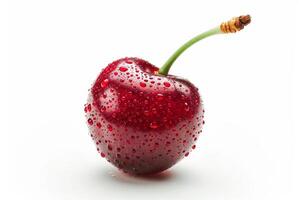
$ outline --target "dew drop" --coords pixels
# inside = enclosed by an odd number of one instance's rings
[[[100,111],[101,112],[105,112],[106,111],[106,107],[105,106],[101,106]]]
[[[172,85],[168,82],[164,82],[164,84],[163,82],[164,86],[169,87]]]
[[[184,110],[188,112],[190,109],[188,103],[184,103],[185,107],[184,106]]]
[[[91,104],[88,104],[85,108],[85,112],[90,112],[91,110]]]
[[[157,99],[161,101],[162,100],[164,99],[164,95],[160,93],[157,94]]]
[[[129,69],[127,68],[123,66],[122,66],[118,69],[122,72],[125,72]]]
[[[158,126],[157,122],[151,122],[150,124],[150,128],[154,129],[158,128]]]
[[[87,122],[88,122],[89,125],[93,125],[93,121],[90,117]]]
[[[150,114],[148,110],[145,110],[144,113],[145,116],[149,116],[149,114]]]
[[[157,114],[157,111],[155,107],[153,108],[152,109],[152,114],[155,114],[153,115]]]
[[[140,82],[140,86],[142,87],[146,87],[146,84],[144,82]]]
[[[103,88],[107,87],[109,80],[108,79],[104,79],[101,83],[101,87]]]
[[[99,129],[100,128],[102,127],[101,123],[98,122],[96,125]]]
[[[107,127],[109,131],[112,131],[113,129],[113,127],[109,124]]]

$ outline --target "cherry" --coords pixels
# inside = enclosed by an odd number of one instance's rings
[[[123,58],[115,61],[108,65],[100,74],[93,85],[90,91],[87,104],[84,109],[91,135],[97,147],[99,154],[120,169],[131,174],[151,174],[160,172],[169,168],[183,158],[188,156],[196,147],[195,143],[201,133],[204,122],[203,116],[204,112],[202,102],[197,88],[189,81],[173,75],[168,75],[168,71],[175,60],[183,51],[196,42],[208,36],[227,31],[222,31],[222,25],[229,29],[235,30],[242,29],[244,25],[248,24],[250,20],[249,15],[236,18],[236,23],[227,23],[234,27],[227,27],[223,24],[219,27],[206,32],[197,36],[185,44],[175,52],[163,67],[159,68],[140,58]],[[249,19],[245,21],[245,16]]]

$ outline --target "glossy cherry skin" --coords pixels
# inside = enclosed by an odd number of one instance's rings
[[[177,162],[188,155],[195,147],[195,143],[202,131],[202,127],[204,123],[202,101],[197,89],[193,84],[186,80],[172,75],[163,76],[158,74],[158,68],[146,61],[138,58],[124,58],[115,61],[108,65],[100,74],[91,88],[85,110],[87,121],[91,135],[101,156],[105,158],[114,165],[125,172],[137,175],[158,173],[171,167]]]

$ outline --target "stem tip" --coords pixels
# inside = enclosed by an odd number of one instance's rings
[[[232,18],[232,19],[226,22],[223,22],[220,26],[220,30],[224,33],[234,33],[241,30],[247,25],[251,22],[251,16],[249,15],[243,15],[241,16]]]

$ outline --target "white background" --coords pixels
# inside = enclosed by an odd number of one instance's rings
[[[196,0],[174,1],[114,1],[86,0],[79,1],[53,0],[49,1],[33,0],[22,1],[12,0],[1,3],[1,63],[1,124],[0,199],[48,200],[107,199],[187,199],[216,200],[299,199],[299,134],[296,130],[298,121],[296,106],[299,101],[299,65],[295,65],[299,53],[299,38],[300,32],[296,33],[300,18],[296,15],[300,9],[297,1],[263,1],[259,0],[245,1],[202,1]],[[206,122],[203,133],[198,142],[198,149],[162,176],[144,179],[124,176],[98,155],[86,127],[83,109],[89,88],[101,69],[118,57],[135,56],[143,58],[158,66],[162,65],[171,53],[184,42],[199,33],[235,16],[250,13],[254,21],[239,34],[214,36],[198,43],[180,57],[171,70],[171,74],[185,77],[198,86],[206,109]]]

